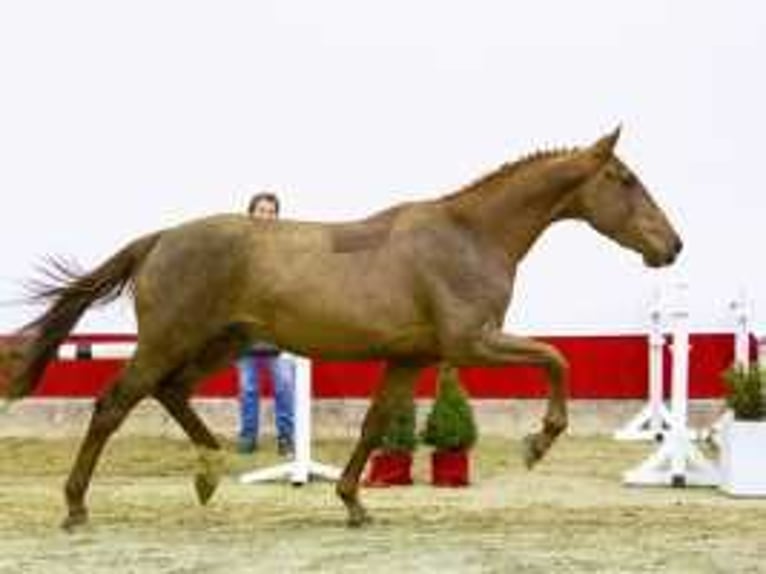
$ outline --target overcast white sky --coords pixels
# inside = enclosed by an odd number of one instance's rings
[[[757,328],[766,327],[766,271],[761,261],[766,187],[764,183],[766,11],[758,1],[492,1],[448,2],[444,0],[216,2],[137,0],[129,2],[31,1],[0,3],[0,241],[0,333],[15,329],[40,309],[13,304],[44,254],[70,255],[89,268],[140,234],[210,213],[242,210],[250,193],[265,187],[282,193],[285,217],[337,220],[363,216],[396,202],[447,193],[514,157],[539,147],[587,144],[620,122],[625,126],[618,153],[640,176],[677,225],[688,247],[673,271],[657,272],[643,268],[638,257],[608,243],[584,226],[564,223],[550,230],[524,263],[508,320],[509,329],[533,333],[614,332],[641,330],[654,284],[685,279],[691,284],[693,321],[701,328],[726,326],[728,301],[744,288],[753,300]],[[80,332],[133,331],[131,304],[124,302],[87,315],[78,328]]]

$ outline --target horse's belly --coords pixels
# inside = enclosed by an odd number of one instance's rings
[[[433,356],[436,352],[436,337],[432,327],[424,322],[414,321],[397,322],[381,317],[371,317],[369,321],[344,321],[337,315],[331,317],[299,315],[293,316],[287,314],[280,317],[274,329],[275,340],[278,345],[303,355],[333,358],[382,358],[400,356]]]
[[[353,253],[341,254],[311,252],[298,254],[281,261],[260,261],[261,271],[254,275],[251,292],[265,294],[252,308],[258,308],[275,342],[284,348],[316,356],[366,357],[432,353],[435,344],[433,329],[422,309],[424,305],[416,296],[413,286],[412,269],[398,261],[390,261],[384,257],[355,257]]]

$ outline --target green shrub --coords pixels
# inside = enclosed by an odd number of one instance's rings
[[[423,441],[438,450],[458,450],[471,448],[477,440],[477,429],[472,408],[461,385],[457,368],[448,365],[444,365],[439,368],[437,393],[433,406],[427,418],[425,428],[422,435]]]
[[[379,444],[378,449],[382,451],[395,452],[411,452],[415,449],[417,442],[415,430],[416,420],[416,408],[414,400],[410,402],[407,408],[392,414],[385,432]]]
[[[747,369],[738,363],[726,370],[723,376],[726,389],[726,403],[733,411],[736,420],[766,420],[766,372],[757,364],[753,364]]]

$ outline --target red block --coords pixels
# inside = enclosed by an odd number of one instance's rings
[[[466,486],[470,483],[469,476],[469,452],[465,450],[436,450],[431,453],[431,482],[433,486],[452,487],[461,487]]]
[[[364,481],[364,486],[371,487],[379,487],[411,485],[413,481],[411,472],[413,459],[411,453],[403,452],[375,451],[371,457],[369,463],[367,476]]]

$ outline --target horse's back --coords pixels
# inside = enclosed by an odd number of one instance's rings
[[[184,332],[183,337],[198,338],[234,323],[251,325],[258,336],[290,349],[315,354],[353,354],[373,351],[390,352],[392,348],[422,352],[433,345],[433,330],[416,295],[415,280],[418,270],[406,253],[410,247],[397,214],[387,214],[367,225],[365,221],[331,224],[284,220],[274,221],[254,220],[244,215],[223,214],[185,223],[164,233],[137,279],[137,312],[140,332],[153,332],[155,338],[162,338],[165,331]]]

